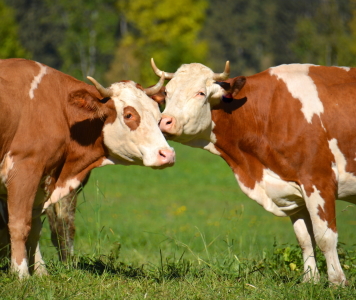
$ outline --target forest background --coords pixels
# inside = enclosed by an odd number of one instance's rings
[[[129,78],[144,85],[155,83],[156,79],[151,70],[149,61],[152,56],[160,68],[173,73],[182,63],[200,62],[207,65],[217,72],[223,69],[225,61],[230,59],[232,70],[232,76],[253,74],[275,65],[286,63],[309,63],[327,65],[356,66],[356,0],[179,0],[134,0],[58,0],[54,2],[50,0],[0,0],[0,58],[23,57],[41,62],[84,81],[89,74],[105,84]]]

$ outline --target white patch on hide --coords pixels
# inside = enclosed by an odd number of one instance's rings
[[[315,238],[318,245],[323,245],[323,241],[328,239],[329,235],[333,235],[335,233],[330,229],[328,228],[328,224],[327,220],[322,220],[319,215],[320,209],[324,210],[325,206],[325,201],[320,195],[320,191],[313,185],[313,191],[308,197],[303,184],[302,189],[305,199],[307,199],[306,203],[308,211],[312,220],[314,233]]]
[[[288,89],[292,96],[300,101],[302,105],[302,111],[307,121],[310,123],[314,114],[319,115],[324,112],[323,105],[319,98],[317,88],[315,84],[310,76],[308,76],[309,72],[309,68],[314,65],[306,64],[291,64],[289,65],[283,65],[275,67],[270,68],[269,74],[277,76],[276,77],[282,80],[286,85]]]
[[[212,123],[210,138],[210,143],[203,147],[206,151],[207,150],[213,154],[221,156],[221,153],[216,149],[215,144],[217,141],[216,135],[214,134],[213,129],[214,129],[216,125],[213,120]]]
[[[108,165],[114,165],[114,162],[112,160],[108,159],[104,159],[100,166],[98,167],[102,167]]]
[[[1,163],[0,164],[0,177],[1,183],[5,185],[8,178],[8,175],[10,171],[14,166],[14,162],[13,159],[10,154],[10,151],[5,154],[3,159]]]
[[[213,131],[216,126],[215,122],[213,121],[212,120],[211,132],[210,136],[210,140],[214,145],[217,141],[217,140],[216,136]]]
[[[46,269],[44,260],[43,259],[41,254],[39,242],[38,242],[36,247],[35,258],[35,271],[36,275],[43,276],[41,275],[46,275],[48,274]]]
[[[336,179],[338,183],[338,199],[344,199],[356,195],[356,178],[353,174],[346,171],[346,166],[347,162],[345,157],[339,148],[337,140],[334,138],[329,141],[329,147],[331,151],[334,156],[336,163],[331,166],[336,176]]]
[[[255,187],[251,189],[245,186],[240,180],[238,174],[234,174],[239,184],[242,191],[249,197],[254,200],[268,211],[277,216],[287,216],[297,211],[299,207],[303,206],[304,202],[300,188],[295,182],[287,182],[283,180],[276,174],[272,171],[268,169],[263,169],[263,177],[261,181],[255,183]]]
[[[28,277],[29,277],[28,263],[26,258],[25,257],[19,266],[14,258],[13,260],[12,258],[11,263],[11,270],[16,273],[17,273],[20,279],[22,279]]]
[[[44,187],[45,199],[47,199],[48,198],[50,194],[50,190],[49,187],[51,183],[52,179],[52,177],[53,176],[49,175],[45,177],[44,182]],[[53,173],[52,171],[51,174]]]
[[[43,209],[44,210],[50,205],[57,202],[70,193],[71,190],[75,189],[80,186],[80,182],[78,179],[74,178],[67,181],[64,187],[56,187],[49,199],[45,202]]]
[[[342,66],[337,66],[337,67],[342,69],[346,71],[347,73],[351,68],[350,67]]]
[[[37,62],[35,63],[40,67],[40,71],[38,75],[36,75],[31,83],[31,87],[29,93],[30,100],[34,98],[34,90],[37,89],[37,88],[43,77],[47,72],[47,67]]]
[[[311,218],[313,226],[313,230],[315,239],[317,244],[323,253],[326,259],[327,264],[328,278],[330,282],[337,284],[341,284],[346,281],[345,276],[341,267],[338,256],[337,249],[338,234],[329,228],[327,220],[322,220],[319,214],[319,206],[324,210],[325,200],[320,196],[320,192],[314,185],[313,187],[314,191],[308,196],[306,195],[305,190],[303,185],[302,187],[306,200],[307,208]]]
[[[213,143],[207,143],[209,144],[205,146],[204,149],[207,150],[213,154],[221,156],[221,153],[218,151]]]

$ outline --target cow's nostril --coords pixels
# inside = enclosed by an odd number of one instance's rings
[[[162,152],[164,151],[159,151],[159,155],[164,158],[166,158],[166,155]]]
[[[166,125],[170,125],[172,123],[171,119],[170,121],[168,121],[167,120]]]

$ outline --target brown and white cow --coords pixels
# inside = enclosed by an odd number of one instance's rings
[[[78,194],[78,190],[73,190],[66,196],[61,199],[61,201],[47,207],[45,211],[51,231],[51,241],[57,250],[58,256],[60,261],[65,262],[74,254],[74,238],[76,229],[75,226],[75,214]],[[165,99],[164,92],[166,87],[162,85],[161,89],[157,93],[148,95],[160,105],[164,104]],[[81,184],[84,186],[85,182]]]
[[[0,105],[1,109],[0,126],[1,130],[0,137],[0,222],[1,244],[6,246],[9,238],[11,245],[11,270],[17,272],[20,278],[28,276],[30,268],[40,274],[45,271],[37,246],[41,227],[40,215],[44,207],[56,202],[78,187],[93,168],[111,164],[143,165],[155,168],[170,166],[174,163],[175,155],[173,150],[167,143],[157,125],[161,117],[157,104],[146,95],[157,92],[163,84],[163,76],[157,85],[145,90],[132,81],[114,83],[108,88],[104,88],[90,77],[96,87],[92,86],[37,62],[20,59],[0,60]]]
[[[339,199],[356,203],[356,68],[318,66],[307,64],[294,64],[277,66],[255,75],[247,77],[237,77],[220,82],[228,77],[229,68],[228,61],[224,74],[217,74],[203,65],[195,63],[183,65],[173,74],[165,73],[167,79],[172,78],[166,87],[166,106],[159,126],[169,139],[191,146],[203,148],[223,158],[230,165],[243,192],[274,215],[290,217],[299,243],[303,251],[305,281],[319,279],[315,258],[315,245],[319,246],[325,256],[327,263],[329,281],[336,284],[346,284],[346,279],[340,264],[336,248],[338,235],[336,225],[335,200]],[[152,64],[157,75],[163,73]]]

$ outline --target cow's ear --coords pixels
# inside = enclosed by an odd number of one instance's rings
[[[93,94],[89,92],[86,90],[79,90],[73,92],[69,94],[69,97],[68,102],[72,105],[78,108],[82,113],[87,115],[91,118],[104,117],[105,113],[105,103],[108,99],[107,98],[101,99],[100,99]]]
[[[226,92],[226,95],[225,93],[224,98],[231,99],[238,99],[237,94],[238,96],[239,91],[242,89],[246,82],[246,77],[242,76],[237,76],[239,77],[232,78],[222,82],[214,82],[217,84],[221,86]]]
[[[148,96],[151,98],[156,102],[157,102],[159,106],[161,106],[165,104],[165,96],[166,98],[165,86],[162,86],[160,90],[155,94]]]
[[[232,78],[230,83],[231,89],[230,91],[232,95],[232,98],[237,99],[238,99],[237,95],[244,86],[246,82],[246,77],[242,76],[237,76],[239,77]]]

